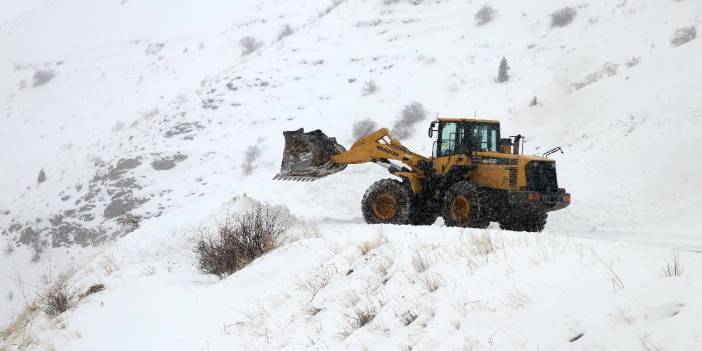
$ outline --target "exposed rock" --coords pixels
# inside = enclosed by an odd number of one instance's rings
[[[163,156],[159,158],[152,161],[151,165],[154,170],[169,170],[173,168],[180,162],[186,159],[189,156],[182,154],[178,153],[170,156]]]
[[[177,135],[190,133],[194,131],[199,130],[205,128],[198,122],[184,122],[176,125],[169,130],[164,133],[164,136],[169,138]]]

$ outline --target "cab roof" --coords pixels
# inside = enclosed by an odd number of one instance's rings
[[[465,118],[445,117],[438,117],[439,122],[471,122],[484,123],[499,124],[500,122],[496,120],[481,119],[469,118]]]

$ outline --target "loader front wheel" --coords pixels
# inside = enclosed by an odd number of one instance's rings
[[[412,194],[410,188],[395,179],[384,179],[375,182],[365,193],[362,202],[362,211],[365,222],[371,224],[379,224],[383,223],[392,224],[409,224],[411,216]]]
[[[482,208],[483,198],[482,193],[478,187],[466,181],[462,181],[451,186],[444,196],[442,214],[444,221],[447,226],[453,226],[479,228],[485,228],[489,225],[489,221],[486,216]]]
[[[545,227],[547,220],[547,213],[541,212],[525,212],[514,210],[507,217],[500,222],[500,228],[504,230],[531,232],[541,232]]]

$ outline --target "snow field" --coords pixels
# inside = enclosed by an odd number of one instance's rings
[[[679,351],[700,344],[700,270],[702,258],[697,252],[678,251],[650,246],[606,242],[562,236],[504,232],[497,229],[478,230],[438,227],[382,226],[297,223],[289,232],[284,244],[223,281],[196,272],[189,254],[196,232],[163,234],[149,239],[128,241],[143,234],[140,229],[118,246],[95,258],[92,263],[74,274],[76,284],[87,286],[99,281],[106,285],[106,291],[87,297],[77,308],[49,321],[40,315],[27,331],[33,340],[27,350],[41,350],[51,345],[57,349],[90,350],[99,347],[110,350],[164,348],[173,350],[273,349],[454,349],[627,350],[645,347]],[[206,225],[214,225],[216,218],[256,203],[245,195],[210,217]],[[667,277],[664,271],[678,253],[682,275]],[[163,242],[159,249],[143,241]]]
[[[37,249],[26,243],[0,256],[0,326],[13,319],[56,274],[66,272],[80,290],[102,281],[108,290],[83,300],[78,308],[53,319],[34,313],[29,326],[7,340],[9,349],[261,349],[346,348],[535,349],[689,350],[700,346],[699,231],[697,214],[701,166],[696,160],[702,117],[702,42],[698,39],[674,48],[669,41],[678,27],[699,25],[702,7],[695,1],[589,2],[585,3],[489,1],[498,12],[492,22],[475,27],[472,16],[484,3],[460,1],[426,1],[416,6],[404,1],[388,5],[376,0],[287,4],[277,1],[112,1],[8,1],[0,15],[0,96],[2,100],[0,143],[0,173],[0,232],[15,222],[52,230],[54,215],[84,206],[75,202],[91,193],[90,181],[123,159],[140,159],[140,164],[122,175],[137,180],[133,195],[150,200],[132,211],[146,217],[140,229],[103,247],[50,247],[53,236],[44,232],[36,242],[46,239],[39,262],[31,262]],[[557,155],[559,182],[573,194],[573,206],[551,215],[545,233],[535,236],[487,230],[494,247],[490,254],[484,232],[440,227],[381,227],[384,239],[376,242],[380,228],[361,224],[359,204],[365,188],[388,173],[373,165],[359,165],[314,183],[273,182],[283,147],[282,130],[319,128],[349,145],[353,121],[370,118],[383,127],[392,127],[403,107],[417,101],[429,112],[403,144],[427,156],[432,150],[424,129],[435,115],[500,118],[505,135],[527,134],[527,153],[561,145],[567,154]],[[219,207],[244,190],[258,200],[285,205],[310,228],[292,230],[301,236],[222,282],[195,272],[191,252],[194,229],[225,213]],[[99,182],[91,220],[71,219],[90,229],[116,230],[114,220],[103,217],[114,187]],[[567,27],[551,28],[549,13],[570,4],[578,13]],[[155,159],[180,153],[189,156],[172,170],[158,171],[150,165]],[[678,247],[684,274],[670,278],[660,276]],[[251,35],[264,44],[258,51],[242,57],[239,40]],[[493,82],[502,56],[509,60],[511,80],[503,85]],[[249,175],[244,157],[251,146],[260,147]],[[52,80],[33,86],[37,71],[53,71]],[[284,24],[290,24],[295,32],[281,41],[276,37]],[[0,237],[3,248],[16,243],[20,233]],[[376,83],[378,91],[363,96],[363,83]],[[425,260],[429,267],[420,274],[413,263]],[[47,172],[47,182],[35,182],[40,168]],[[359,329],[362,320],[375,308],[375,317]],[[527,106],[535,95],[540,104]]]

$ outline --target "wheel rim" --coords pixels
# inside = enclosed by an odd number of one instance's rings
[[[392,218],[396,215],[398,209],[397,198],[395,195],[387,193],[383,193],[378,195],[373,203],[373,211],[375,216],[382,220],[388,220]]]
[[[453,221],[458,222],[463,222],[469,217],[471,208],[470,207],[470,201],[463,196],[458,196],[453,199],[451,206],[451,217]]]

